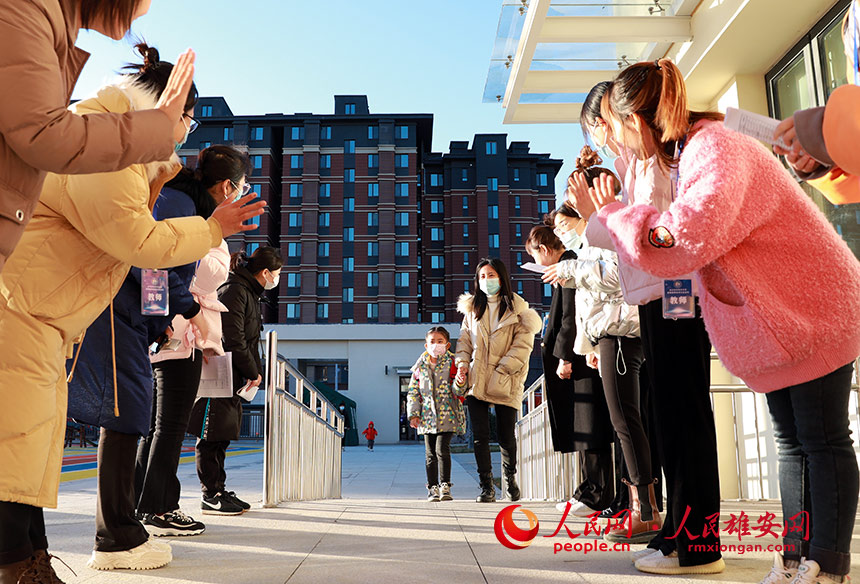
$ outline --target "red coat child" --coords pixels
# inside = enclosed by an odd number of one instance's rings
[[[370,421],[367,428],[361,433],[367,438],[367,444],[368,450],[372,451],[375,439],[379,432],[374,428],[374,422]]]

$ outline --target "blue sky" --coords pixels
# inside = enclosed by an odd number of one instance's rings
[[[293,0],[210,0],[202,1],[153,0],[150,12],[136,22],[132,30],[160,50],[163,59],[173,61],[187,46],[196,50],[198,56],[195,80],[202,95],[223,95],[236,115],[297,112],[332,113],[334,94],[367,94],[372,113],[434,113],[433,151],[445,151],[452,140],[471,140],[475,133],[507,133],[510,140],[529,140],[532,152],[547,152],[566,161],[556,182],[559,194],[583,141],[578,124],[502,125],[504,111],[500,104],[482,104],[482,96],[502,4],[501,0],[436,0],[428,3],[411,0],[321,0],[300,2]],[[93,54],[73,94],[78,99],[91,94],[127,61],[135,59],[129,42],[114,42],[96,33],[82,33],[77,45]]]

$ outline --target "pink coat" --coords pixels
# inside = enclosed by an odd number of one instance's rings
[[[209,328],[207,338],[200,340],[196,339],[196,327],[180,315],[175,316],[172,322],[174,331],[172,337],[181,339],[182,344],[177,350],[163,350],[151,357],[152,363],[174,359],[184,359],[190,357],[194,348],[202,350],[210,349],[219,355],[223,355],[222,338],[221,312],[227,312],[227,308],[217,299],[217,288],[226,281],[229,273],[230,255],[226,242],[222,241],[220,246],[212,248],[199,263],[189,290],[201,308],[201,312]]]
[[[620,258],[659,277],[672,278],[695,270],[698,279],[702,312],[712,342],[726,368],[756,391],[768,392],[819,378],[854,360],[860,353],[860,263],[815,205],[773,155],[754,140],[731,131],[717,122],[700,122],[680,157],[678,197],[663,214],[651,206],[613,203],[600,210],[598,218],[609,230]]]

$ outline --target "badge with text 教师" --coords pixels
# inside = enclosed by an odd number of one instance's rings
[[[695,318],[695,298],[693,294],[692,284],[692,280],[688,279],[678,279],[674,280],[664,280],[663,303],[663,317],[667,319]]]
[[[164,316],[168,315],[168,294],[169,290],[168,277],[168,272],[165,270],[149,269],[141,269],[141,314],[146,315],[153,315]]]

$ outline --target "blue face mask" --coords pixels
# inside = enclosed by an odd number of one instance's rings
[[[190,132],[186,131],[185,135],[182,141],[180,142],[175,142],[174,151],[177,152],[182,149],[187,141]]]
[[[500,290],[500,282],[498,278],[487,278],[479,282],[480,289],[488,296],[493,296],[497,294]]]

